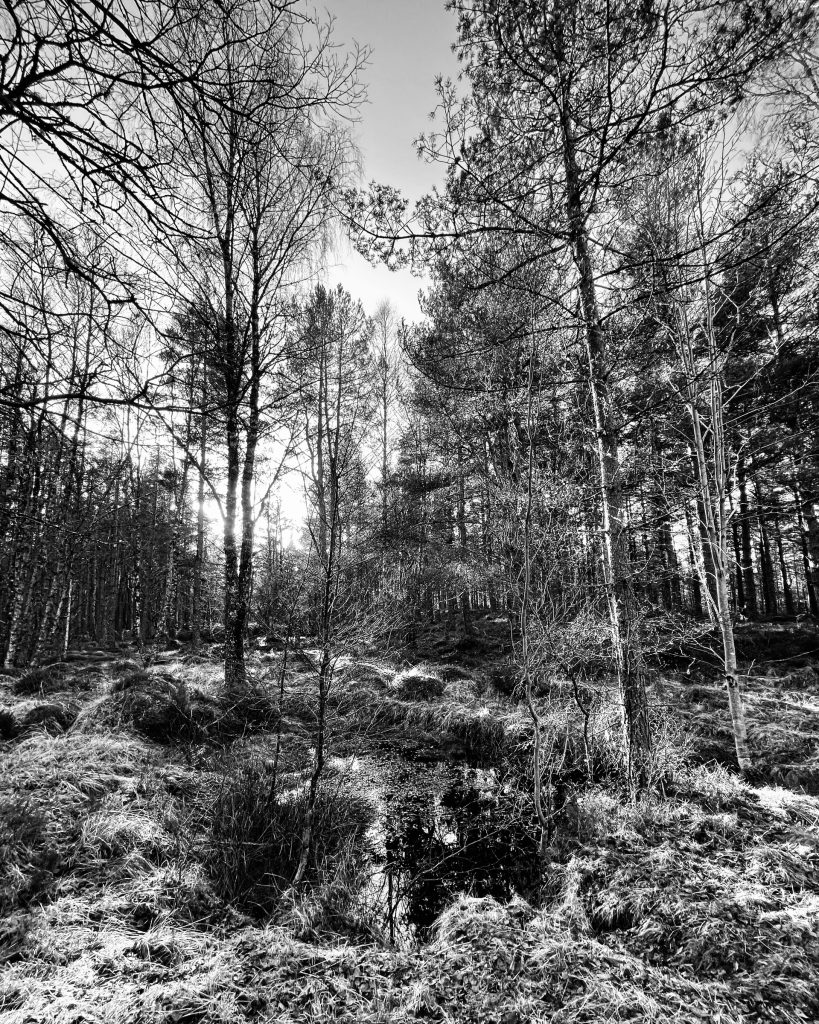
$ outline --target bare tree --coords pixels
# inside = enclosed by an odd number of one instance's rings
[[[198,9],[197,17],[173,38],[178,62],[191,70],[190,84],[147,108],[155,131],[167,139],[167,181],[184,207],[169,245],[181,288],[207,313],[205,352],[210,384],[209,416],[221,423],[227,484],[223,501],[225,573],[225,680],[229,691],[245,689],[244,633],[249,611],[255,513],[253,490],[259,441],[274,431],[281,395],[273,375],[281,356],[283,312],[289,287],[310,270],[310,261],[326,237],[336,188],[345,175],[350,149],[342,131],[331,121],[334,111],[351,111],[359,99],[356,74],[359,56],[339,61],[330,41],[329,29],[295,12],[291,4],[264,6],[246,0],[214,0]]]
[[[737,309],[718,281],[719,258],[734,217],[729,184],[731,158],[730,137],[741,129],[722,127],[715,132],[686,137],[654,157],[663,164],[652,168],[650,189],[642,196],[641,239],[654,250],[653,294],[641,278],[653,318],[674,349],[680,381],[679,393],[690,421],[690,449],[702,534],[705,574],[703,593],[722,640],[722,659],[739,768],[746,773],[751,765],[741,687],[738,671],[730,588],[731,560],[729,537],[731,493],[737,481],[738,452],[732,455],[726,425],[729,396],[726,392],[726,367],[732,351],[733,336],[720,336],[718,323],[728,309],[730,323]],[[740,474],[738,485],[740,507],[747,512],[744,479]],[[746,600],[754,579],[745,574]]]

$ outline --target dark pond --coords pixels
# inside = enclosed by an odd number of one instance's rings
[[[370,776],[371,792],[379,808],[379,819],[372,833],[374,870],[373,887],[375,897],[383,909],[385,929],[393,943],[426,937],[436,917],[461,893],[507,900],[516,894],[530,896],[538,887],[541,869],[538,854],[538,832],[529,802],[505,787],[493,771],[450,762],[420,765],[400,761],[367,765],[363,773]]]

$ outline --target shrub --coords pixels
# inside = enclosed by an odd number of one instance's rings
[[[220,702],[221,714],[215,726],[219,732],[225,735],[240,735],[249,731],[275,728],[280,719],[280,713],[277,701],[263,687],[252,687],[243,693],[226,695]]]
[[[305,890],[288,890],[275,916],[276,925],[284,926],[298,941],[322,944],[341,935],[349,943],[370,944],[381,937],[384,910],[379,898],[366,895],[367,884],[371,879],[371,867],[364,862],[355,839],[343,840],[330,864],[318,869],[310,887]]]
[[[574,792],[592,782],[621,785],[625,782],[619,703],[604,693],[597,696],[587,707],[587,721],[573,700],[535,701],[541,721],[542,768],[544,777],[559,793],[558,805]],[[523,787],[528,790],[533,784],[532,758],[533,730],[528,714],[522,708],[517,711],[507,732],[507,766],[521,778]],[[654,783],[662,775],[679,765],[665,743],[648,766],[649,782]]]
[[[673,780],[691,761],[694,744],[693,738],[677,715],[664,708],[651,708],[652,747],[647,768],[648,782],[652,788]]]
[[[284,792],[278,779],[274,778],[271,764],[257,757],[242,765],[228,768],[220,788],[207,812],[209,820],[209,840],[205,860],[216,890],[225,900],[258,910],[269,910],[289,885],[298,867],[307,805],[307,794],[304,789]],[[312,851],[309,875],[314,879],[338,857],[345,844],[361,838],[373,819],[373,809],[367,801],[342,789],[325,787],[319,790],[314,815]]]

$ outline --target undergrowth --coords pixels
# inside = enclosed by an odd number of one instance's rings
[[[608,1020],[684,1024],[806,1024],[819,1018],[815,978],[819,947],[819,801],[807,791],[816,758],[814,671],[749,675],[747,690],[752,743],[768,774],[765,785],[748,785],[734,773],[720,688],[674,676],[651,688],[654,735],[650,790],[637,802],[627,799],[619,768],[618,705],[604,682],[573,694],[567,686],[542,687],[537,695],[545,749],[544,782],[557,814],[541,861],[530,803],[532,772],[531,726],[526,710],[502,692],[492,665],[444,665],[444,651],[432,651],[428,665],[400,674],[383,662],[346,662],[335,677],[329,703],[330,752],[346,746],[353,755],[416,739],[430,755],[479,766],[487,833],[452,836],[429,825],[428,859],[415,866],[418,884],[463,858],[463,882],[450,883],[451,904],[423,937],[392,947],[374,877],[384,868],[376,855],[385,808],[353,772],[328,773],[318,795],[313,852],[305,884],[293,890],[306,810],[305,775],[317,705],[313,674],[288,672],[280,708],[274,662],[241,700],[225,700],[217,665],[181,657],[150,665],[146,659],[53,667],[3,680],[3,712],[9,722],[0,751],[0,1012],[11,1024],[174,1024],[178,1021],[401,1024],[424,1019],[466,1024],[590,1024]],[[509,870],[509,901],[483,895],[469,860],[470,842],[503,859],[523,827],[534,870],[525,885]],[[407,877],[394,882],[406,902]],[[410,686],[395,680],[436,680]]]
[[[211,804],[206,806],[206,831],[204,861],[219,895],[226,901],[257,912],[270,911],[291,883],[299,863],[308,802],[307,788],[286,788],[268,759],[252,757],[241,762],[227,765]],[[314,811],[309,877],[332,874],[333,864],[348,844],[360,843],[373,818],[373,809],[366,800],[341,788],[328,785],[318,790]]]

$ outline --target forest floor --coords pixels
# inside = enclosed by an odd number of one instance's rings
[[[545,858],[540,858],[530,796],[529,724],[491,621],[470,641],[430,633],[413,669],[367,655],[340,662],[330,697],[329,751],[308,885],[288,889],[297,864],[315,709],[315,678],[308,659],[292,659],[283,675],[281,651],[261,649],[250,660],[258,686],[238,707],[223,699],[217,649],[198,656],[182,649],[140,655],[86,650],[57,666],[0,676],[0,1012],[7,1022],[150,1024],[178,1022],[399,1022],[424,1020],[502,1024],[595,1022],[813,1022],[819,1011],[819,635],[782,626],[749,629],[741,639],[750,731],[759,773],[752,785],[736,777],[724,692],[703,662],[653,669],[650,688],[657,731],[652,793],[632,804],[613,766],[617,708],[604,680],[578,687],[557,679],[537,698],[550,758],[562,768],[551,780],[561,798]]]

